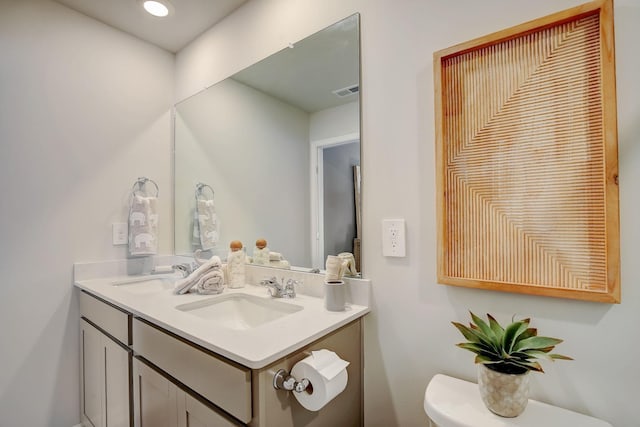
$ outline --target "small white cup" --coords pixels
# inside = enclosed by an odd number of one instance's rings
[[[344,281],[340,280],[330,281],[325,281],[325,308],[329,311],[344,311],[346,307],[344,288]]]

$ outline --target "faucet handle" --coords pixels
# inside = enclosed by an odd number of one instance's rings
[[[264,286],[275,285],[279,284],[278,283],[277,278],[273,276],[269,278],[264,278],[264,279],[260,281],[260,284]]]
[[[295,287],[301,283],[301,281],[296,280],[292,278],[289,278],[286,283],[285,290],[285,296],[289,298],[295,298],[296,296],[296,291]]]

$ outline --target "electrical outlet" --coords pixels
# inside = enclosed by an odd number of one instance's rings
[[[383,250],[383,256],[396,257],[402,257],[406,256],[405,227],[405,219],[384,219],[382,222]]]
[[[128,223],[112,223],[112,239],[113,245],[123,245],[128,243]]]

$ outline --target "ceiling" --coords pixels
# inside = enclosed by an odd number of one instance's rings
[[[162,18],[154,17],[143,10],[140,0],[54,0],[59,3],[88,16],[174,53],[178,51],[202,33],[244,4],[248,0],[169,0],[174,11],[168,17]]]
[[[294,44],[291,49],[287,48],[234,75],[234,79],[271,95],[310,113],[357,100],[357,94],[341,97],[336,96],[332,91],[359,84],[359,60],[358,19],[352,16]],[[169,17],[159,18],[148,14],[142,7],[142,0],[53,0],[90,17],[174,53],[175,53],[249,0],[168,0],[173,10]]]
[[[337,96],[333,91],[359,85],[359,42],[358,17],[353,15],[302,40],[233,75],[233,79],[273,96],[310,113],[359,100],[357,92],[344,96]]]

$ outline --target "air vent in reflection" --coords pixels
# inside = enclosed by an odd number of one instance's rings
[[[355,94],[359,92],[359,86],[360,85],[356,84],[347,87],[332,91],[336,96],[340,97],[344,97],[349,96]]]

